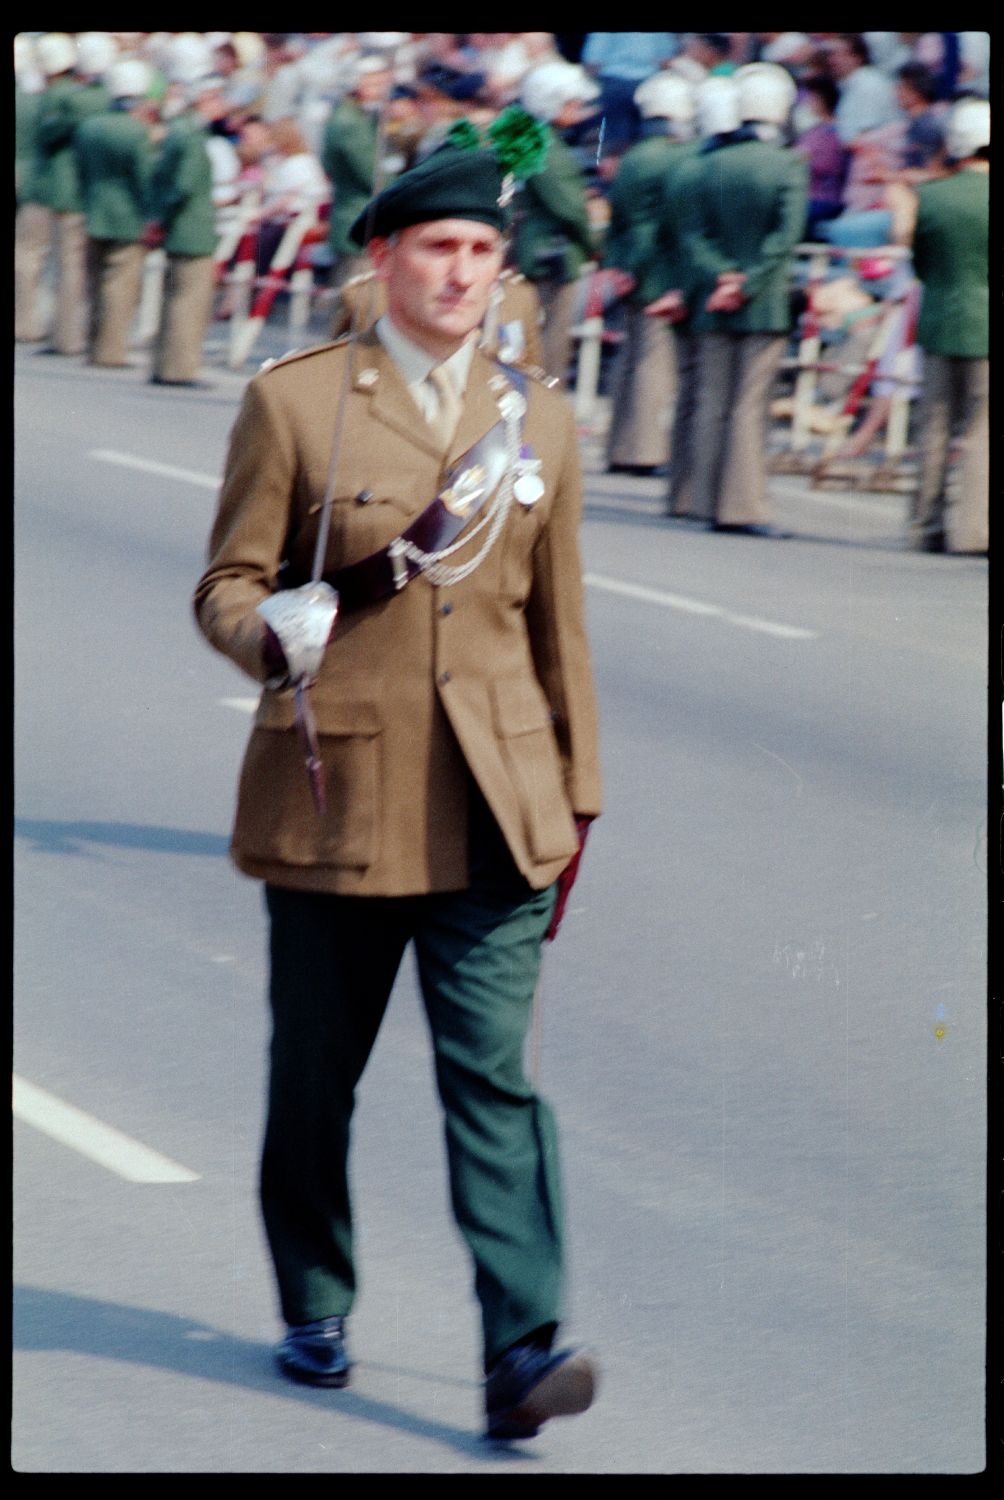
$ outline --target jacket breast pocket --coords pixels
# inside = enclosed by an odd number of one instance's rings
[[[573,854],[577,847],[574,817],[565,790],[561,762],[547,700],[535,678],[522,674],[517,677],[499,679],[493,685],[495,725],[502,753],[522,812],[527,840],[535,859],[542,863]]]
[[[321,817],[313,805],[291,693],[264,693],[241,771],[234,842],[236,850],[258,860],[300,866],[322,865],[365,869],[375,861],[379,847],[381,808],[380,752],[382,727],[375,702],[348,699],[335,703],[320,697],[314,705],[325,790],[326,811]]]

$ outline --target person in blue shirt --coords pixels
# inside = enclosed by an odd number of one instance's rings
[[[596,78],[600,86],[605,119],[604,149],[615,156],[621,154],[639,137],[642,117],[634,101],[634,93],[640,83],[664,66],[680,50],[677,33],[641,32],[592,32],[587,35],[581,54],[581,62]]]

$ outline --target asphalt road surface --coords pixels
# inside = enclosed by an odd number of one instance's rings
[[[595,1348],[604,1375],[595,1407],[511,1451],[482,1444],[477,1312],[464,1250],[450,1218],[438,1105],[412,968],[404,968],[362,1090],[353,1150],[363,1287],[350,1327],[355,1379],[342,1393],[298,1389],[273,1372],[271,1347],[281,1331],[257,1209],[255,1180],[265,1074],[265,927],[260,888],[232,871],[226,852],[235,781],[256,689],[197,635],[190,608],[243,376],[215,370],[208,391],[157,390],[140,369],[106,372],[20,350],[16,359],[15,627],[16,665],[14,1360],[12,1459],[15,1472],[681,1474],[974,1473],[984,1468],[987,705],[987,563],[905,551],[902,497],[813,493],[795,477],[775,480],[776,518],[798,533],[786,542],[713,535],[662,519],[660,481],[607,477],[588,439],[584,545],[607,795],[559,941],[545,955],[541,1081],[561,1125],[570,1248],[568,1335]]]

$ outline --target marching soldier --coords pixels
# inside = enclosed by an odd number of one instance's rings
[[[903,240],[912,241],[913,268],[923,287],[916,341],[923,351],[924,376],[920,407],[920,476],[909,527],[909,541],[919,551],[986,554],[989,544],[989,286],[988,276],[990,103],[983,99],[965,98],[954,104],[948,120],[946,151],[952,170],[947,177],[919,186],[916,195],[913,231],[904,223]],[[953,443],[959,451],[954,476],[950,464]]]
[[[543,354],[540,333],[541,313],[539,301],[532,283],[511,267],[504,267],[491,291],[479,342],[482,348],[498,355],[507,363],[516,363],[541,370]],[[332,338],[338,338],[353,330],[362,332],[387,311],[386,286],[371,269],[351,279],[339,288],[339,297],[331,331]]]
[[[739,69],[732,78],[709,79],[702,89],[728,111],[730,89],[735,88],[733,112],[707,140],[682,193],[684,251],[691,266],[694,332],[698,335],[699,379],[693,453],[693,497],[691,515],[719,531],[761,536],[783,536],[769,522],[765,442],[770,394],[792,324],[788,293],[793,251],[804,230],[807,211],[807,170],[804,163],[780,138],[795,98],[795,82],[786,70],[772,63],[755,63]]]
[[[520,101],[526,110],[549,127],[548,159],[544,169],[526,180],[519,194],[515,231],[515,259],[520,270],[535,285],[541,304],[543,319],[543,367],[551,377],[565,384],[572,353],[572,324],[576,302],[576,286],[582,267],[595,256],[597,250],[588,210],[586,184],[583,172],[559,133],[582,120],[600,91],[582,67],[563,60],[541,64],[524,77]]]
[[[140,59],[125,59],[112,66],[107,79],[112,108],[87,120],[78,129],[75,143],[85,211],[90,312],[88,359],[91,364],[109,367],[127,366],[128,339],[141,297],[144,262],[147,252],[143,237],[149,216],[149,186],[154,157],[152,130],[158,111],[149,96],[153,83],[152,69]]]
[[[231,852],[240,870],[263,881],[271,925],[272,1074],[261,1178],[262,1206],[287,1330],[277,1360],[291,1380],[340,1387],[350,1378],[344,1326],[356,1289],[346,1157],[354,1097],[407,943],[414,943],[444,1111],[454,1213],[472,1257],[484,1336],[486,1436],[530,1439],[548,1417],[578,1413],[591,1403],[596,1372],[584,1351],[554,1345],[563,1310],[562,1214],[553,1115],[523,1074],[522,1057],[544,937],[555,932],[590,819],[600,811],[594,697],[585,632],[579,548],[580,477],[574,417],[565,397],[478,350],[472,340],[503,259],[502,171],[491,150],[443,148],[380,193],[352,228],[386,287],[388,312],[360,338],[309,350],[273,364],[250,383],[233,431],[207,568],[194,594],[197,619],[208,640],[265,688],[242,770]]]
[[[195,387],[201,366],[203,342],[211,320],[216,277],[215,254],[217,240],[212,168],[207,145],[210,124],[227,110],[221,79],[208,75],[186,85],[187,109],[172,121],[160,149],[151,180],[151,219],[146,236],[148,246],[163,245],[167,259],[161,315],[155,344],[151,384]]]
[[[627,307],[625,338],[610,378],[614,396],[607,442],[607,472],[651,473],[670,459],[670,429],[679,392],[676,339],[672,320],[647,313],[649,304],[680,283],[675,266],[667,265],[666,245],[659,240],[664,219],[669,235],[675,231],[676,207],[666,205],[668,186],[680,167],[697,149],[692,137],[696,105],[693,90],[685,80],[664,69],[642,83],[633,96],[642,118],[642,137],[622,157],[609,193],[610,221],[604,244],[604,265],[621,270],[634,280]]]

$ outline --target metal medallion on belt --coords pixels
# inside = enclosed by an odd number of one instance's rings
[[[440,498],[449,511],[460,518],[466,517],[474,501],[481,497],[485,489],[486,471],[483,465],[477,463],[457,476],[452,485],[441,493]]]

